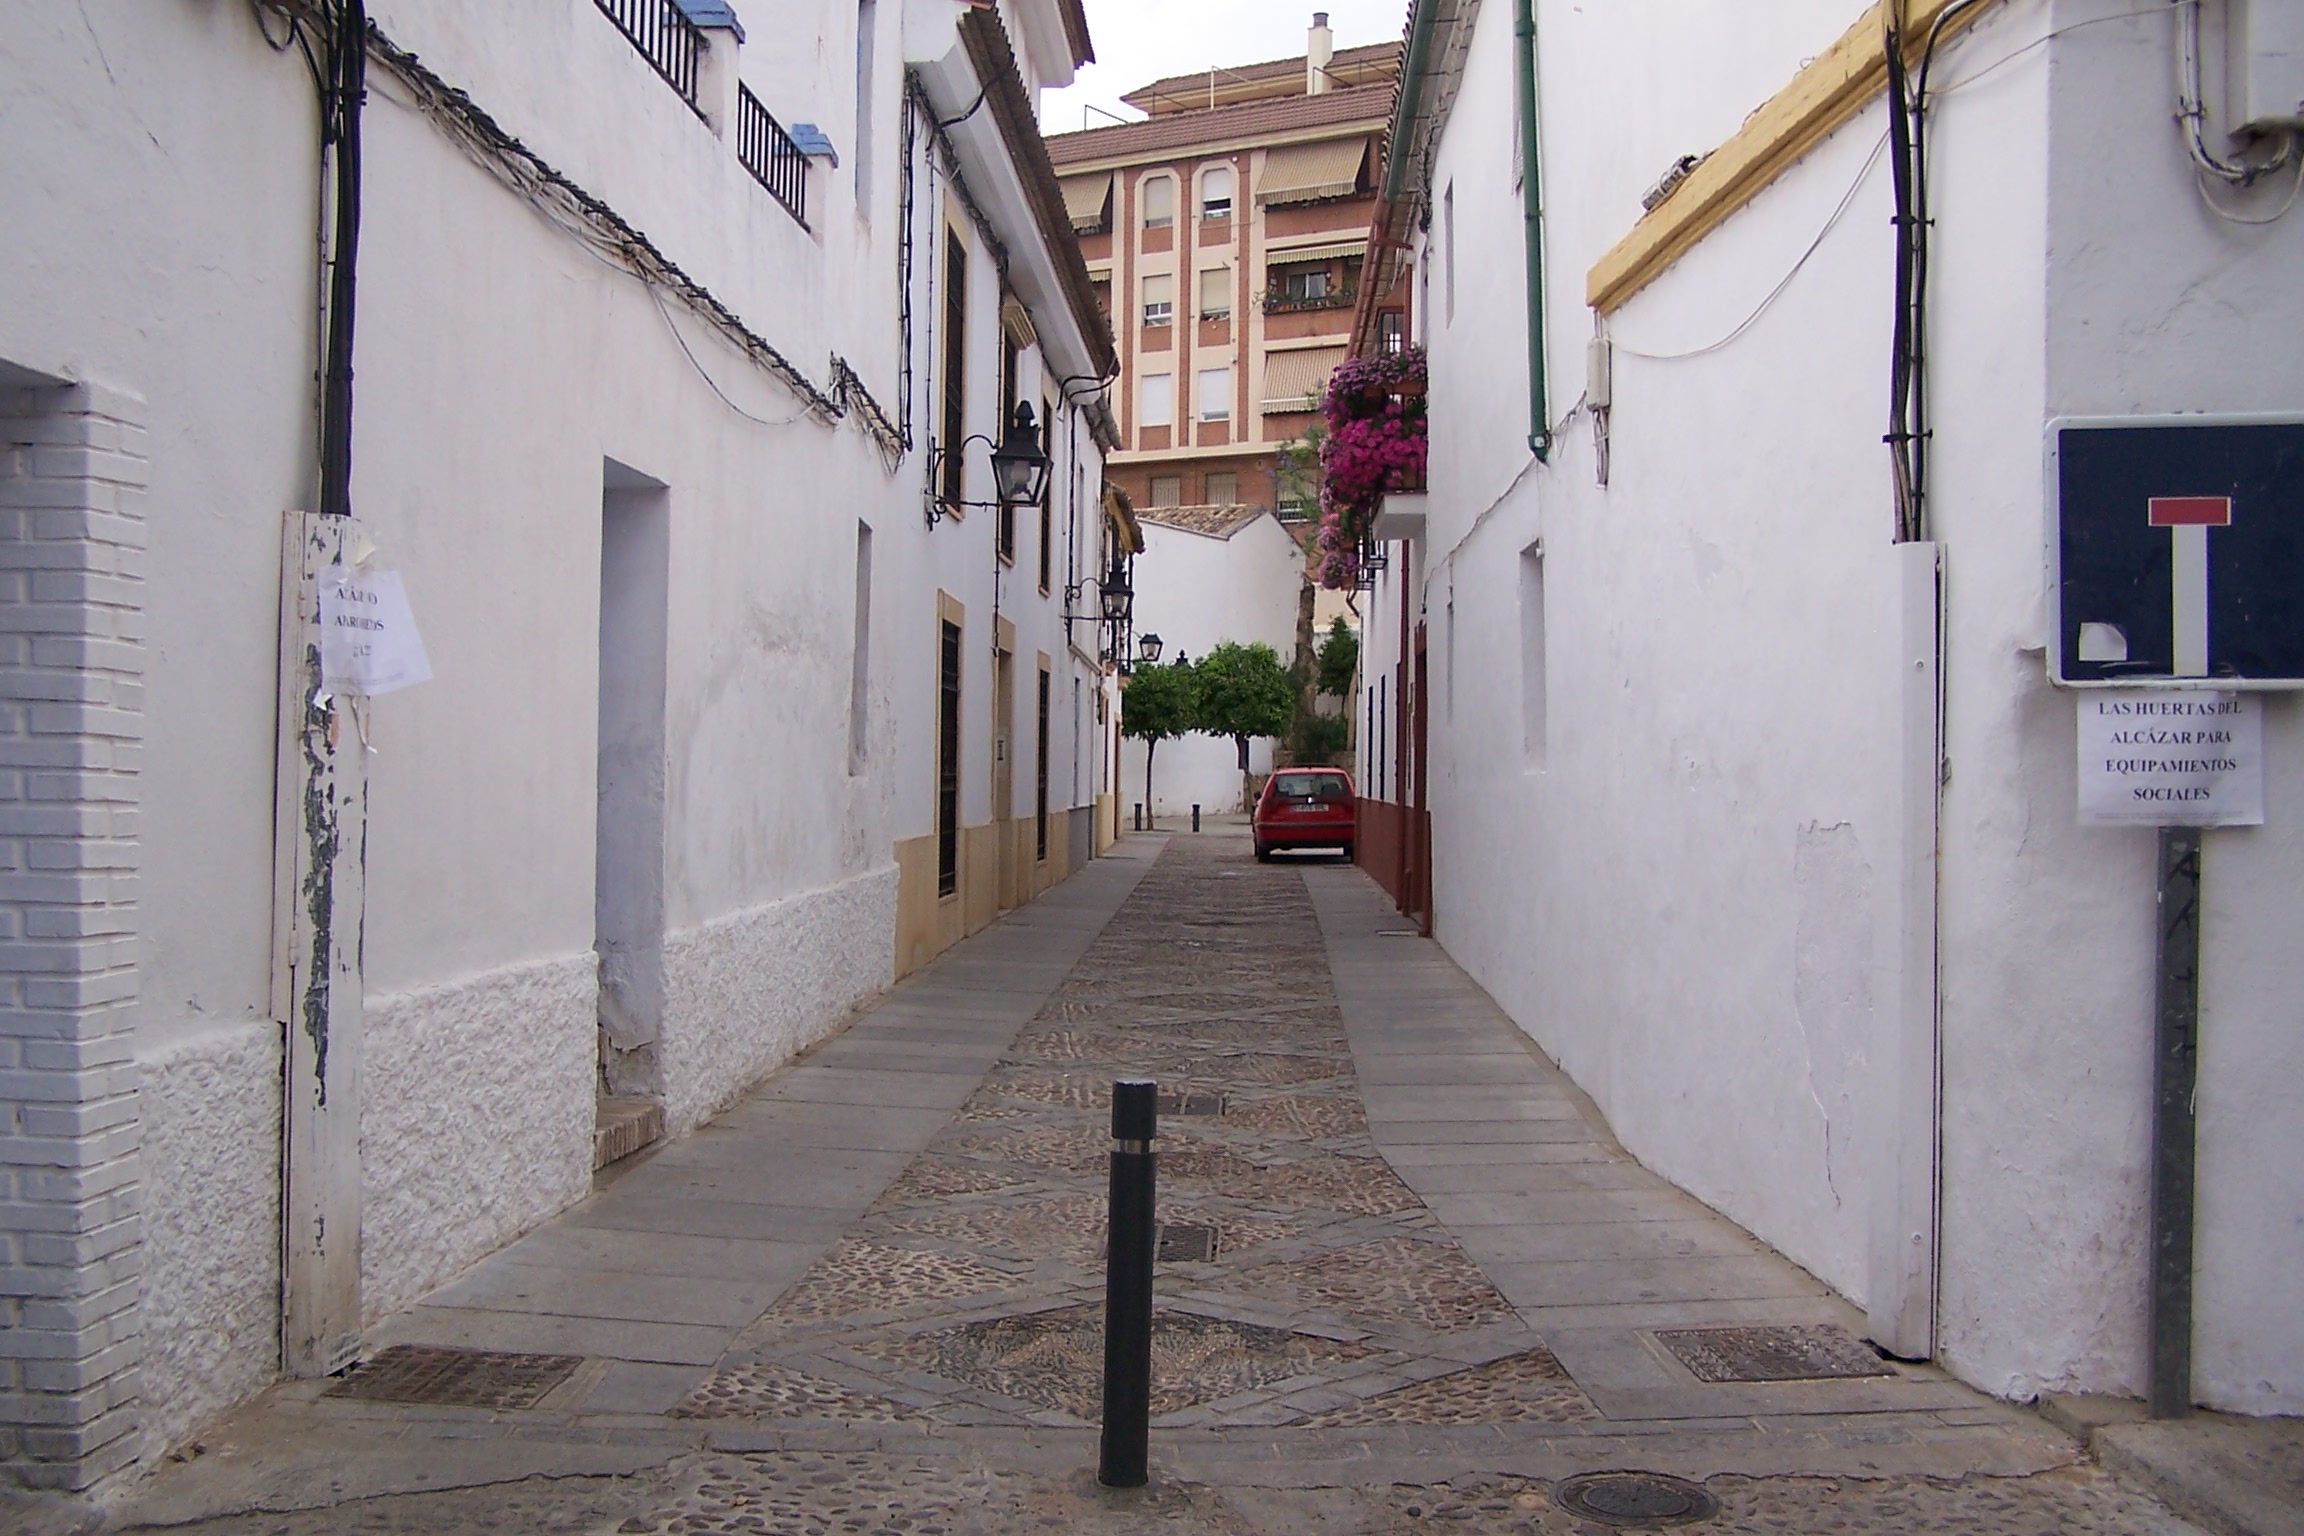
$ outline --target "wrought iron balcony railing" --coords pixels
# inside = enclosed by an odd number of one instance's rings
[[[1343,287],[1315,296],[1291,296],[1281,292],[1269,292],[1264,296],[1263,311],[1268,314],[1350,308],[1357,302],[1357,288]]]
[[[804,153],[790,135],[765,108],[748,87],[738,85],[737,142],[739,157],[746,170],[805,228],[807,223],[806,212],[807,163]]]
[[[701,31],[689,18],[676,0],[595,0],[600,10],[611,20],[658,73],[693,109],[698,108],[697,97],[700,60],[707,46]]]

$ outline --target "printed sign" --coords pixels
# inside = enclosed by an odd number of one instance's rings
[[[323,688],[376,696],[429,680],[433,675],[397,571],[365,570],[339,565],[324,571],[319,586]]]
[[[2079,810],[2083,825],[2226,826],[2263,823],[2261,695],[2185,690],[2088,693],[2078,700]]]

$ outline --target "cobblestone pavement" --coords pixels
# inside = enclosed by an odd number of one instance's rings
[[[413,1406],[283,1388],[119,1510],[123,1520],[201,1532],[915,1533],[924,1536],[1053,1531],[1215,1533],[1594,1533],[1626,1524],[1576,1513],[1572,1476],[1625,1467],[1679,1475],[1694,1486],[1691,1529],[1725,1532],[2188,1532],[2193,1528],[2112,1480],[2028,1414],[1970,1395],[1928,1370],[1846,1356],[1832,1297],[1706,1212],[1723,1237],[1673,1207],[1648,1224],[1700,1266],[1770,1263],[1790,1278],[1700,1309],[1615,1318],[1506,1297],[1480,1239],[1459,1239],[1379,1149],[1398,1151],[1362,1085],[1365,1018],[1347,1028],[1330,962],[1366,892],[1356,871],[1253,862],[1244,836],[1176,837],[909,1164],[705,1364],[572,1358],[530,1365],[533,1408]],[[1152,1075],[1163,1085],[1153,1487],[1128,1495],[1094,1485],[1109,1085],[1119,1075]],[[1582,1172],[1569,1188],[1645,1200],[1644,1178],[1562,1084],[1544,1089],[1579,1128],[1539,1144]],[[1782,1308],[1805,1329],[1777,1336],[1773,1385],[1715,1385],[1747,1340],[1686,1323],[1769,1321]],[[1677,1395],[1622,1385],[1607,1362],[1630,1339]],[[612,1371],[657,1384],[653,1412],[602,1387]],[[806,1062],[737,1115],[791,1101]],[[1860,1374],[1783,1383],[1785,1370]]]

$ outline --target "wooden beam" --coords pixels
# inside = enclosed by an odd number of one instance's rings
[[[1796,163],[1828,135],[1851,120],[1885,92],[1887,77],[1883,9],[1894,0],[1880,0],[1756,112],[1588,271],[1587,303],[1605,314],[1615,311]],[[1956,0],[1906,0],[1902,7],[1908,60],[1915,63],[1935,20]],[[1987,7],[1978,4],[1945,25],[1947,39],[1968,27]]]

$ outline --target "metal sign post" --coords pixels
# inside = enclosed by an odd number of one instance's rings
[[[2203,827],[2260,825],[2264,818],[2261,690],[2304,688],[2304,547],[2294,510],[2304,504],[2304,422],[2291,417],[2186,417],[2063,419],[2049,429],[2050,587],[2056,610],[2049,651],[2051,681],[2079,691],[2079,810],[2083,824],[2157,828],[2155,999],[2148,1306],[2148,1398],[2155,1418],[2182,1417],[2192,1410],[2193,1283]]]
[[[2151,1202],[2148,1402],[2153,1418],[2184,1417],[2191,1411],[2194,1180],[2199,959],[2199,906],[2202,836],[2198,827],[2170,826],[2159,829],[2157,985]]]

